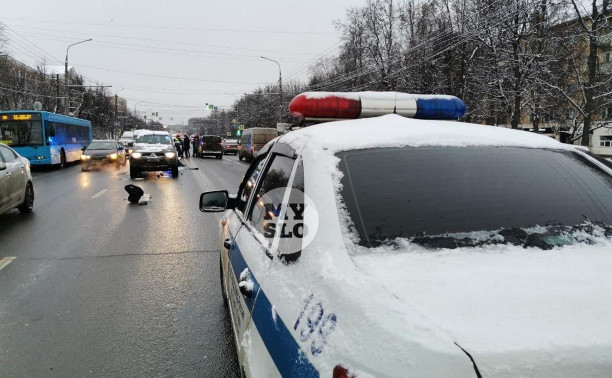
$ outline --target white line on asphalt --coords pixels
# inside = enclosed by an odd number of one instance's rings
[[[0,270],[1,270],[5,267],[17,257],[6,257],[2,259],[0,259]]]
[[[91,197],[93,199],[98,198],[104,194],[108,189],[102,189]]]

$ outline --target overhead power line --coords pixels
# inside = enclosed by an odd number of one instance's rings
[[[180,30],[211,32],[236,33],[251,33],[274,34],[296,34],[319,35],[335,35],[338,33],[331,32],[309,31],[298,31],[294,29],[282,30],[243,29],[233,28],[205,28],[182,26],[172,26],[156,24],[150,24],[146,25],[138,24],[124,24],[112,22],[113,23],[92,23],[73,21],[69,23],[74,25],[97,26],[119,28],[130,28],[153,29]],[[62,21],[46,20],[20,19],[4,19],[25,22],[26,20],[29,24],[36,23],[53,23],[66,24]]]

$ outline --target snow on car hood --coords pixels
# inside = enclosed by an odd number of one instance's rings
[[[575,245],[548,251],[502,246],[485,249],[465,249],[430,251],[414,247],[415,251],[396,252],[379,249],[365,254],[357,253],[351,256],[358,269],[376,280],[410,309],[415,307],[472,355],[483,377],[504,377],[533,376],[543,377],[612,376],[612,242],[597,246]]]

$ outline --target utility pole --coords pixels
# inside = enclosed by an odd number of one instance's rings
[[[119,95],[115,94],[114,113],[114,123],[113,134],[113,138],[115,138],[115,131],[117,130],[118,126],[117,112],[118,108],[118,96]]]
[[[259,56],[263,59],[271,61],[277,64],[279,69],[279,92],[280,96],[279,115],[279,123],[282,123],[283,107],[283,96],[282,79],[282,75],[280,63],[275,60],[263,56]]]
[[[65,106],[64,113],[66,115],[68,115],[69,104],[68,83],[68,55],[70,47],[79,44],[90,41],[92,41],[92,38],[84,40],[71,44],[67,47],[65,61],[65,66],[64,83],[66,95],[64,101],[64,108]]]

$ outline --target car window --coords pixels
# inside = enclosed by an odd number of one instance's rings
[[[279,218],[284,195],[288,187],[291,173],[296,160],[280,155],[273,155],[273,156],[268,168],[260,181],[256,194],[251,202],[251,210],[248,218],[257,231],[266,237],[269,244],[272,240],[276,231],[274,228]]]
[[[337,155],[341,160],[340,169],[343,173],[341,195],[361,245],[371,247],[391,242],[398,238],[457,235],[482,231],[513,230],[523,235],[526,228],[541,227],[573,228],[586,221],[612,226],[612,177],[580,154],[568,151],[510,147],[406,147],[368,149],[342,152]]]
[[[11,162],[17,158],[17,156],[9,149],[3,146],[0,146],[0,154],[2,155],[4,162],[9,163],[7,162]]]
[[[245,179],[241,188],[241,192],[239,192],[239,202],[236,208],[244,213],[245,208],[250,196],[254,189],[258,178],[263,168],[266,158],[263,156],[254,162],[255,168],[251,172]]]

